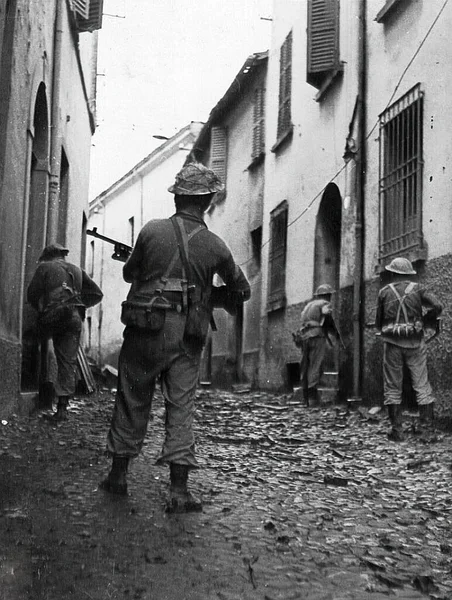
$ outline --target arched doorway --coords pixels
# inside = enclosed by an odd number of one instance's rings
[[[21,392],[35,391],[38,389],[39,377],[39,347],[36,329],[36,312],[27,304],[26,297],[27,288],[36,268],[37,260],[45,244],[46,238],[48,186],[49,176],[49,135],[48,108],[45,85],[41,83],[37,92],[34,111],[33,124],[33,139],[31,152],[27,225],[25,233],[26,237],[26,244],[24,274],[24,287],[22,333],[22,365]]]
[[[316,219],[314,265],[314,291],[320,284],[330,284],[335,290],[339,290],[339,284],[341,249],[342,202],[338,187],[331,182],[325,189]],[[325,368],[322,384],[325,393],[329,394],[328,389],[337,396],[338,382],[338,372],[339,358],[337,344],[333,347],[328,349],[324,364]],[[334,309],[339,308],[338,292],[332,298]]]
[[[326,188],[323,195],[317,215],[315,237],[314,290],[321,284],[326,283],[330,285],[336,290],[339,286],[340,257],[341,243],[341,230],[342,216],[341,212],[342,204],[341,197],[338,188],[335,184],[331,183]]]

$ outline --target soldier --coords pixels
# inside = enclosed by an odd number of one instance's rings
[[[69,250],[57,243],[46,246],[38,260],[38,265],[27,291],[27,300],[38,312],[38,328],[41,338],[52,338],[57,364],[57,378],[55,389],[58,398],[57,411],[50,417],[54,421],[63,421],[68,419],[67,411],[69,402],[75,391],[77,352],[86,308],[99,303],[104,295],[95,282],[79,267],[65,260]]]
[[[383,353],[384,403],[387,407],[392,428],[388,436],[391,441],[403,441],[401,402],[402,398],[403,370],[404,363],[411,373],[411,384],[416,393],[421,423],[425,426],[433,425],[434,414],[433,405],[434,399],[428,378],[426,346],[424,339],[424,320],[435,320],[442,313],[442,306],[435,296],[427,291],[412,279],[416,272],[408,259],[400,257],[393,259],[386,269],[391,275],[391,282],[380,290],[378,298],[375,327],[380,330],[384,344]],[[423,307],[429,311],[423,317]]]
[[[317,289],[312,300],[304,308],[301,315],[301,325],[294,338],[302,353],[300,377],[303,389],[304,398],[308,405],[315,406],[319,403],[318,386],[323,373],[323,365],[329,332],[339,339],[339,335],[332,316],[331,298],[334,291],[330,285],[322,284]]]
[[[199,467],[195,452],[193,428],[195,393],[199,372],[201,352],[207,333],[213,306],[221,306],[233,314],[237,307],[250,297],[250,287],[242,271],[235,263],[230,251],[222,240],[208,230],[203,217],[215,193],[224,188],[215,173],[199,163],[190,163],[179,172],[169,191],[175,194],[176,213],[169,219],[150,220],[141,230],[134,248],[123,269],[124,280],[132,284],[126,301],[123,305],[122,321],[126,326],[119,361],[118,390],[106,447],[112,458],[112,466],[108,476],[99,486],[106,491],[119,494],[127,494],[126,474],[130,459],[139,455],[145,436],[156,380],[159,375],[166,406],[165,439],[157,465],[170,464],[170,495],[167,510],[177,512],[202,510],[202,504],[187,490],[188,472]],[[226,285],[212,290],[212,279],[217,272]]]

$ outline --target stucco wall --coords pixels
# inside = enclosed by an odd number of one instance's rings
[[[2,68],[9,63],[11,69],[2,73],[1,115],[0,126],[2,168],[0,182],[0,274],[2,281],[0,292],[0,361],[9,367],[0,370],[0,401],[6,406],[18,400],[20,391],[21,357],[20,349],[23,307],[23,293],[29,282],[24,276],[24,250],[29,245],[33,260],[39,256],[47,236],[41,223],[34,232],[33,241],[26,240],[28,212],[29,178],[33,124],[36,96],[39,86],[43,84],[47,105],[48,134],[50,140],[50,121],[52,90],[53,44],[55,12],[55,3],[17,1],[13,46],[2,58]],[[88,110],[76,56],[75,41],[69,29],[69,20],[65,2],[61,2],[63,12],[61,91],[59,116],[61,127],[61,142],[69,161],[69,188],[67,242],[71,252],[70,259],[77,264],[80,260],[82,215],[88,204],[88,187],[91,129]]]

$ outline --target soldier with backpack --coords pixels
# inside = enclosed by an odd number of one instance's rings
[[[422,425],[428,427],[433,425],[434,413],[433,407],[434,399],[428,378],[426,345],[424,338],[424,322],[436,319],[442,313],[442,306],[438,299],[412,278],[417,274],[408,258],[399,257],[394,259],[385,268],[390,274],[391,282],[380,290],[378,298],[375,326],[380,332],[384,344],[383,355],[384,403],[387,407],[392,428],[388,436],[393,441],[403,441],[401,404],[402,400],[403,368],[405,364],[410,371],[412,387],[415,391]],[[427,309],[426,315],[423,310]]]

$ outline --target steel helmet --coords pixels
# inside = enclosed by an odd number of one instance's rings
[[[38,260],[39,261],[45,261],[54,258],[58,256],[66,256],[69,252],[69,250],[58,243],[54,243],[49,245],[44,248]]]
[[[169,192],[179,195],[205,195],[219,192],[224,190],[224,186],[219,178],[214,172],[198,162],[188,164],[182,168],[180,172],[176,175],[174,184],[168,188]]]
[[[411,262],[407,259],[402,257],[398,257],[393,259],[390,264],[385,267],[385,269],[391,272],[404,275],[415,275],[416,271],[414,270]]]
[[[334,289],[328,284],[323,284],[319,285],[314,294],[314,296],[331,295],[334,293]]]

